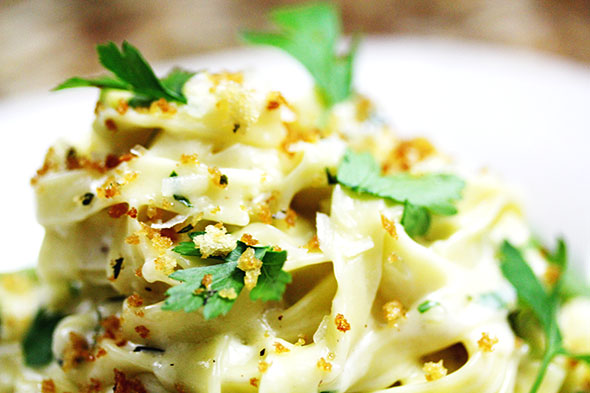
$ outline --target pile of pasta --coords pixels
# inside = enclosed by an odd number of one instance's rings
[[[506,316],[516,305],[516,294],[499,269],[497,251],[504,238],[523,249],[536,274],[544,275],[549,266],[537,248],[529,245],[531,236],[518,195],[489,172],[462,168],[423,139],[401,140],[381,121],[370,101],[359,95],[325,113],[314,96],[292,103],[279,92],[257,88],[242,73],[197,73],[185,86],[186,106],[157,100],[148,107],[129,107],[130,93],[104,90],[100,97],[91,134],[79,143],[58,143],[49,150],[44,164],[33,181],[38,203],[38,217],[46,232],[37,267],[41,284],[31,284],[26,300],[2,297],[1,391],[12,392],[294,392],[527,392],[539,366],[526,343],[514,335]],[[185,228],[219,234],[219,238],[272,247],[288,252],[284,268],[292,277],[280,301],[252,301],[244,289],[228,314],[207,320],[201,311],[163,310],[167,290],[181,283],[170,276],[173,272],[205,264],[199,257],[180,255],[173,248],[189,240]],[[409,237],[400,222],[404,206],[334,185],[326,174],[335,172],[347,148],[371,152],[386,173],[455,173],[467,182],[453,216],[434,216],[426,236]],[[37,304],[65,315],[53,333],[53,362],[37,370],[24,366],[18,341]],[[578,299],[565,304],[560,315],[565,345],[577,351],[590,351],[590,302]],[[558,358],[550,365],[541,392],[574,391],[588,383],[588,367]],[[503,306],[484,300],[491,294],[505,302]],[[34,306],[6,308],[8,303]],[[1,291],[11,292],[4,279]]]

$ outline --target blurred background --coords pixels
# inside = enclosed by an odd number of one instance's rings
[[[283,0],[175,0],[168,1],[146,0],[69,0],[0,0],[0,99],[29,90],[47,90],[71,75],[96,73],[101,71],[95,53],[94,44],[110,40],[118,42],[126,39],[138,46],[151,62],[238,46],[237,33],[241,28],[268,28],[264,16],[271,7],[298,2]],[[553,53],[590,65],[590,0],[336,0],[342,10],[345,32],[359,31],[368,34],[434,35],[495,43]]]

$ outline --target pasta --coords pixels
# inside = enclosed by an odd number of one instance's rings
[[[462,168],[422,139],[402,140],[375,116],[371,102],[360,95],[337,105],[326,118],[315,95],[300,102],[287,101],[279,92],[261,90],[243,73],[198,73],[185,84],[186,106],[159,99],[146,108],[127,106],[131,93],[107,89],[100,95],[91,136],[75,145],[59,143],[49,150],[44,166],[34,180],[39,221],[47,229],[39,259],[40,284],[27,275],[3,276],[1,285],[2,337],[0,344],[0,392],[314,392],[528,392],[541,362],[528,345],[515,334],[507,318],[518,302],[515,291],[501,273],[496,252],[505,238],[521,249],[537,275],[550,281],[551,268],[542,252],[530,242],[531,237],[518,196],[491,173]],[[167,291],[182,284],[171,273],[209,264],[206,255],[222,257],[234,250],[238,239],[248,246],[268,246],[287,255],[283,269],[292,276],[280,300],[254,301],[248,296],[261,272],[255,258],[237,264],[254,284],[239,293],[228,291],[221,297],[236,301],[227,314],[207,319],[202,311],[166,310]],[[454,173],[466,182],[454,216],[433,215],[426,235],[410,237],[402,224],[404,205],[354,191],[341,184],[330,184],[326,171],[334,174],[347,149],[371,152],[387,173]],[[53,333],[53,361],[41,368],[25,367],[19,343],[38,304],[65,315]],[[578,298],[566,303],[559,315],[566,348],[578,352],[590,352],[590,301]],[[590,368],[558,356],[550,365],[539,392],[569,392],[590,388]],[[203,257],[183,255],[174,251],[180,242],[194,242]],[[189,231],[203,231],[190,238]]]

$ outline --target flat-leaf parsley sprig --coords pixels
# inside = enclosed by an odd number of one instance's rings
[[[58,90],[77,87],[90,87],[107,88],[130,91],[136,95],[128,102],[133,106],[148,106],[151,102],[161,99],[186,104],[187,99],[182,92],[183,85],[196,73],[174,68],[165,78],[158,79],[152,68],[147,62],[136,47],[124,41],[121,50],[112,42],[96,46],[100,63],[114,75],[92,78],[72,77],[53,89]]]
[[[345,154],[338,168],[336,178],[337,182],[355,191],[368,194],[404,204],[404,211],[401,222],[409,236],[425,235],[430,225],[431,214],[448,215],[456,214],[457,210],[453,203],[461,197],[461,192],[465,185],[464,181],[454,175],[448,174],[426,174],[418,176],[407,174],[399,174],[387,176],[381,175],[381,169],[370,153],[357,153],[349,149]]]
[[[172,273],[170,277],[183,283],[169,289],[166,293],[168,297],[161,309],[191,312],[203,308],[203,316],[208,320],[228,313],[245,285],[245,272],[238,267],[240,257],[250,248],[254,250],[254,257],[262,262],[259,275],[256,284],[251,290],[249,295],[252,300],[280,300],[286,288],[287,284],[291,282],[291,275],[282,269],[287,257],[287,251],[277,251],[272,247],[267,246],[263,247],[250,246],[239,240],[236,247],[224,258],[216,257],[210,257],[206,260],[219,261],[223,262],[208,266],[198,267],[181,270]],[[189,256],[202,256],[200,251],[193,242],[183,242],[172,250],[182,255]],[[192,238],[204,232],[194,232],[188,235]]]
[[[529,393],[537,393],[549,365],[556,355],[565,355],[571,358],[590,363],[590,354],[571,354],[563,347],[562,336],[558,324],[558,313],[564,280],[562,274],[553,287],[548,290],[545,289],[523,257],[519,250],[507,241],[502,244],[500,251],[500,266],[504,276],[516,290],[520,303],[526,308],[530,309],[542,327],[545,339],[543,355],[538,374]],[[560,241],[556,252],[549,255],[549,260],[560,268],[563,273],[567,267],[567,249],[564,242]]]
[[[359,39],[354,38],[347,52],[341,55],[337,55],[337,47],[341,32],[341,26],[338,11],[333,5],[326,3],[318,3],[299,6],[282,8],[274,10],[269,14],[269,19],[280,28],[280,32],[275,33],[246,31],[242,33],[242,38],[249,43],[270,45],[284,50],[296,59],[310,72],[323,99],[325,104],[328,108],[339,102],[346,100],[352,93],[353,64]]]

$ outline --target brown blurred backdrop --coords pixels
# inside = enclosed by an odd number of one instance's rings
[[[273,6],[298,2],[285,0],[76,0],[0,0],[0,98],[33,89],[46,89],[75,74],[88,74],[100,71],[94,48],[95,44],[110,40],[120,42],[125,39],[138,46],[150,61],[164,60],[172,57],[190,55],[239,45],[236,35],[240,28],[267,28],[264,15]],[[369,34],[400,34],[433,35],[486,41],[556,53],[590,65],[590,0],[342,0],[337,2],[342,8],[345,32],[360,31]]]

